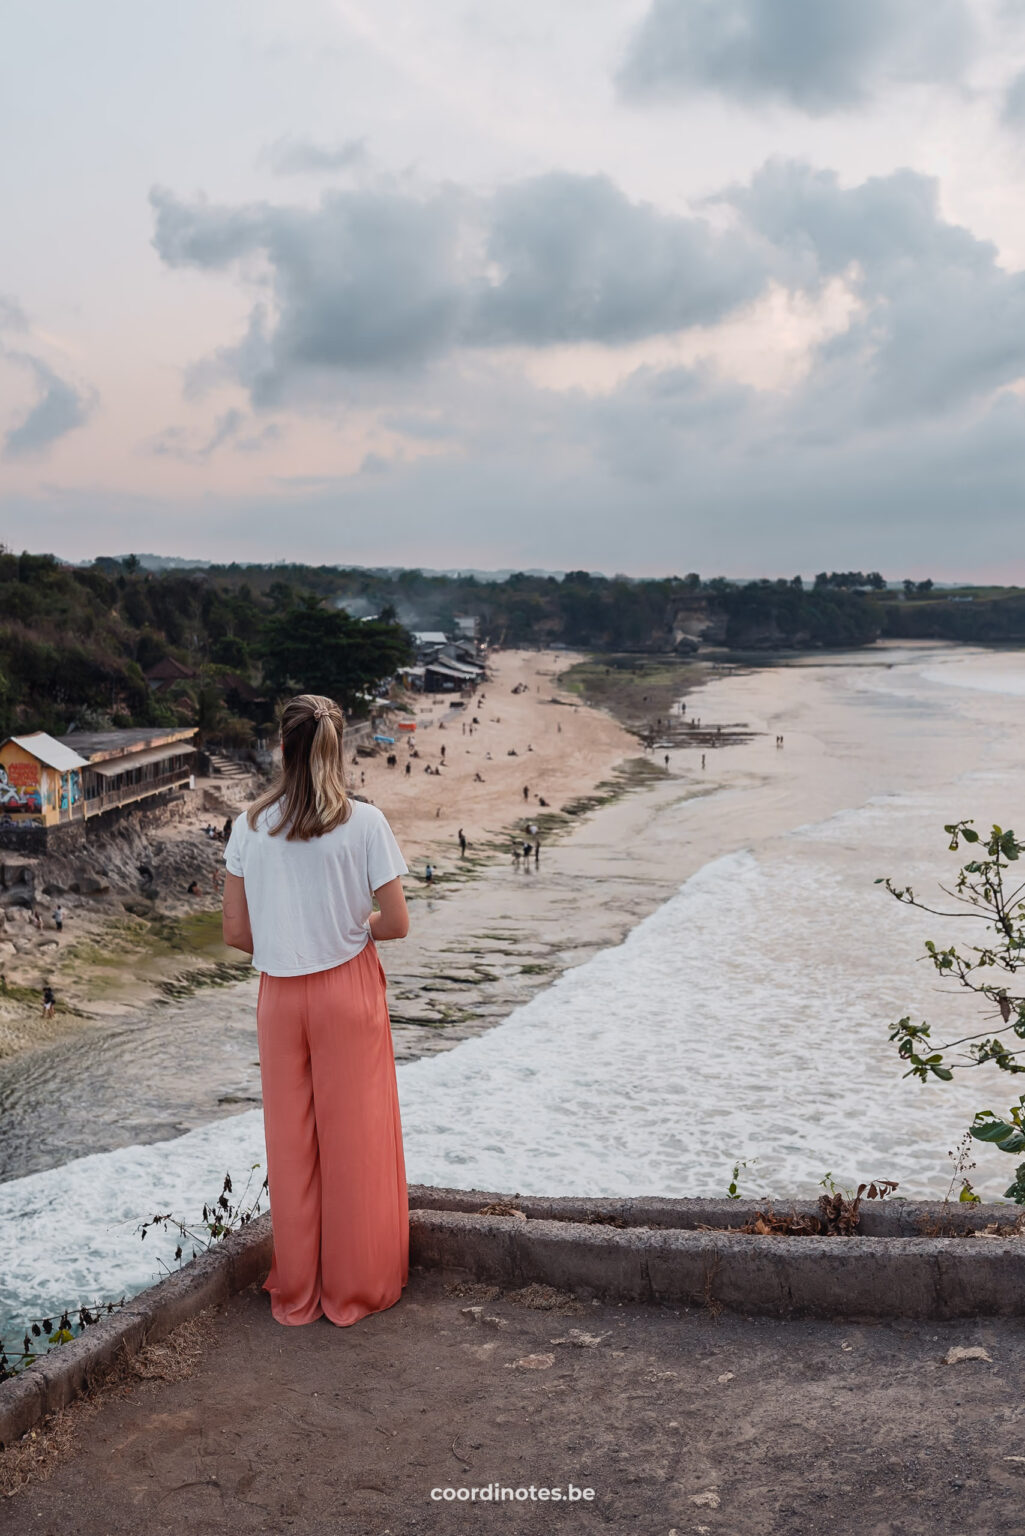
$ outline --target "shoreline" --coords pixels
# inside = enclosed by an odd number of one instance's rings
[[[490,871],[507,864],[524,823],[535,822],[544,861],[596,810],[666,777],[664,769],[646,760],[637,738],[609,712],[560,686],[560,673],[588,661],[577,652],[508,651],[492,657],[493,679],[484,686],[484,710],[473,701],[461,714],[481,721],[468,738],[448,699],[418,700],[417,759],[389,770],[384,753],[349,764],[350,787],[384,809],[411,868],[406,890],[417,924],[424,910],[446,906],[467,883],[477,888]],[[224,844],[203,838],[203,823],[237,813],[256,791],[257,779],[201,780],[182,819],[137,834],[126,850],[118,850],[119,869],[101,897],[65,896],[65,933],[37,932],[19,912],[0,935],[0,967],[6,990],[0,994],[0,1077],[8,1063],[66,1047],[80,1037],[135,1020],[147,1010],[196,1005],[199,993],[214,1018],[221,1012],[218,996],[255,982],[248,960],[219,943],[219,907],[196,907],[176,892],[146,916],[126,877],[146,838],[181,887],[196,868],[204,889],[221,863]],[[412,1010],[398,998],[396,1029],[443,1023],[453,1015],[443,1007]],[[528,990],[500,988],[501,1000],[482,1001],[490,1021],[542,984],[537,980]],[[493,979],[501,945],[483,939],[477,956],[483,984]],[[45,980],[57,990],[58,1012],[52,1020],[42,1019],[37,999]],[[520,977],[548,975],[550,958],[523,956]],[[459,989],[467,983],[427,974],[426,987]],[[400,987],[406,994],[422,964],[417,955]],[[435,865],[435,884],[426,888],[421,872],[427,859]],[[460,859],[457,834],[462,825],[469,840],[467,856]],[[443,744],[448,766],[439,774],[423,774],[422,767],[440,765]],[[413,1040],[403,1040],[401,1059],[409,1059]]]

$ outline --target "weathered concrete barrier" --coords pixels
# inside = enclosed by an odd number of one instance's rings
[[[752,1221],[769,1203],[702,1199],[537,1197],[410,1186],[412,1263],[512,1289],[536,1282],[600,1299],[719,1306],[750,1314],[847,1319],[1025,1315],[1025,1237],[1012,1233],[1016,1207],[887,1201],[862,1204],[858,1237],[752,1236],[726,1230]],[[160,1339],[184,1321],[266,1275],[273,1251],[270,1215],[264,1215],[50,1354],[0,1388],[0,1448],[21,1436],[45,1415],[65,1405],[110,1369],[119,1355]],[[814,1202],[775,1202],[775,1213],[816,1214]],[[996,1223],[1009,1229],[999,1235],[971,1236]],[[487,1206],[518,1210],[522,1216],[481,1212]]]
[[[749,1314],[836,1319],[939,1318],[1025,1314],[1025,1237],[873,1237],[763,1236],[684,1228],[616,1227],[604,1224],[472,1214],[442,1209],[421,1209],[411,1216],[412,1252],[416,1263],[508,1288],[524,1286],[534,1281],[601,1299],[720,1306]]]
[[[547,1197],[424,1186],[409,1186],[410,1208],[478,1212],[486,1205],[512,1204],[531,1219],[689,1230],[706,1227],[719,1228],[739,1227],[771,1209],[778,1215],[793,1213],[806,1218],[818,1214],[817,1201],[752,1200],[653,1197]],[[991,1206],[941,1202],[914,1203],[898,1199],[862,1201],[859,1212],[858,1235],[869,1237],[951,1236],[982,1230],[996,1222],[1012,1226],[1022,1209],[1010,1204]]]

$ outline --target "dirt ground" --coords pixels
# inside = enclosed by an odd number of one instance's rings
[[[1019,1532],[1025,1483],[1025,1442],[1020,1384],[1025,1363],[1025,1329],[1020,1320],[866,1325],[752,1320],[706,1312],[587,1303],[536,1292],[501,1296],[416,1272],[400,1305],[344,1331],[325,1321],[291,1331],[272,1322],[265,1295],[255,1286],[206,1318],[202,1353],[184,1379],[138,1381],[64,1412],[57,1449],[40,1457],[49,1474],[0,1500],[2,1536],[131,1536],[179,1532],[311,1536],[414,1536],[484,1530],[527,1536],[616,1531],[645,1536],[959,1536]],[[497,1485],[536,1493],[489,1509],[432,1498],[432,1491]],[[538,1488],[594,1488],[594,1501],[543,1502]],[[954,1347],[983,1349],[988,1357],[947,1364],[943,1358]]]

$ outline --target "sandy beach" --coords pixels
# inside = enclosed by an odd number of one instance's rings
[[[385,811],[412,869],[430,856],[441,879],[459,862],[458,829],[463,827],[471,853],[479,855],[511,846],[511,830],[521,819],[535,819],[546,809],[557,810],[568,800],[591,793],[619,762],[638,753],[637,740],[607,713],[584,704],[557,684],[560,674],[581,658],[572,652],[497,652],[488,661],[493,679],[463,708],[453,708],[449,698],[425,696],[415,699],[416,739],[403,741],[404,733],[396,732],[397,767],[388,768],[385,754],[349,765],[354,788]],[[419,753],[404,771],[412,747]]]
[[[42,930],[32,927],[27,910],[7,908],[7,924],[0,934],[0,1059],[35,1050],[106,1021],[133,1018],[151,1002],[174,1005],[209,987],[209,1007],[231,1011],[231,990],[251,976],[247,960],[221,945],[214,875],[222,866],[223,845],[205,836],[203,828],[237,814],[257,792],[260,782],[254,775],[236,780],[199,779],[176,818],[148,827],[145,817],[88,855],[110,888],[90,897],[64,893],[65,929],[57,934],[50,913],[54,901],[41,897]],[[433,904],[497,860],[509,862],[517,828],[527,821],[538,824],[543,848],[571,822],[563,810],[606,797],[629,781],[616,767],[639,756],[638,741],[604,710],[589,706],[558,685],[558,675],[580,658],[569,652],[499,651],[490,659],[491,681],[460,711],[446,698],[417,697],[412,705],[418,728],[412,741],[396,731],[397,767],[386,766],[388,750],[348,763],[352,789],[385,810],[410,865],[409,895],[430,894]],[[67,884],[81,860],[46,860],[37,865],[37,891],[52,881]],[[155,869],[160,896],[153,910],[138,898],[140,861]],[[57,991],[57,1014],[44,1020],[38,998],[47,982]],[[427,859],[433,862],[437,882],[428,894],[422,880]],[[468,839],[467,855],[460,857],[459,827]],[[187,887],[195,878],[200,893],[190,897]]]
[[[527,867],[502,850],[461,872],[456,851],[431,889],[413,879],[410,937],[384,946],[409,1176],[417,1182],[541,1192],[722,1194],[739,1158],[744,1192],[783,1198],[815,1192],[826,1175],[853,1186],[865,1178],[894,1178],[907,1195],[941,1199],[952,1177],[948,1155],[981,1103],[1002,1105],[1008,1084],[970,1077],[931,1090],[905,1080],[887,1037],[889,1021],[910,1010],[942,1032],[964,1033],[961,1001],[916,964],[933,919],[895,908],[874,879],[889,872],[926,890],[948,871],[942,824],[957,814],[1006,821],[1020,778],[1012,696],[1025,692],[1017,658],[934,644],[790,659],[716,676],[699,694],[703,719],[747,724],[759,734],[706,754],[683,747],[649,753],[646,781],[628,777],[591,812],[566,818]],[[0,1225],[19,1232],[20,1269],[9,1277],[10,1315],[24,1311],[45,1272],[55,1294],[147,1284],[152,1253],[140,1256],[130,1220],[140,1208],[197,1210],[225,1174],[262,1164],[264,1148],[254,1013],[256,985],[251,973],[235,985],[80,1023],[61,1040],[0,1063]],[[1011,1171],[999,1153],[984,1152],[970,1176],[983,1197],[999,1196]],[[383,765],[378,802],[390,811]],[[23,1213],[42,1213],[30,1237]]]

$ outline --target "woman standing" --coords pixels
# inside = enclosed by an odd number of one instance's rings
[[[305,693],[287,702],[281,717],[282,770],[275,783],[235,820],[225,852],[224,942],[251,953],[260,975],[257,1017],[274,1253],[266,1288],[274,1319],[299,1326],[323,1316],[345,1327],[398,1301],[408,1277],[408,1204],[397,1090],[385,981],[375,942],[406,936],[408,917],[400,876],[409,872],[382,812],[345,794],[343,758],[343,716],[335,701]]]

